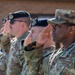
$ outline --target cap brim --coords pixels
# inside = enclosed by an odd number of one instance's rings
[[[61,20],[59,20],[55,18],[51,18],[53,19],[48,19],[48,23],[57,24],[61,24],[67,22],[64,20],[59,19]]]

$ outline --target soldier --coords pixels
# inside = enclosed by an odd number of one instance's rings
[[[58,9],[57,9],[55,13],[55,18],[49,20],[53,27],[53,39],[55,42],[59,42],[63,44],[63,47],[59,49],[56,53],[53,53],[53,56],[50,57],[50,71],[49,75],[75,75],[75,70],[74,72],[75,68],[75,11],[73,10]]]
[[[49,61],[49,56],[52,52],[54,48],[54,46],[50,46],[54,44],[53,43],[52,36],[49,36],[49,40],[45,42],[47,43],[44,44],[43,50],[44,49],[42,53],[43,55],[42,59],[41,57],[39,61],[38,62],[39,55],[36,55],[37,50],[36,52],[35,47],[35,46],[33,46],[31,42],[33,42],[34,45],[36,44],[35,40],[36,41],[38,36],[47,25],[48,25],[47,20],[42,20],[34,19],[32,23],[32,27],[29,34],[25,40],[24,45],[25,46],[27,46],[25,48],[29,47],[28,48],[34,47],[31,49],[25,49],[25,57],[26,63],[28,67],[29,75],[48,75],[48,69],[49,63],[48,65]],[[51,27],[50,25],[50,29],[49,33],[51,33]],[[31,41],[30,40],[29,45],[28,42],[29,38]],[[43,71],[42,69],[43,67]]]
[[[16,37],[12,39],[11,44],[11,48],[10,49],[8,62],[7,67],[6,75],[21,75],[22,68],[24,63],[25,63],[23,53],[23,51],[20,51],[22,46],[21,43],[22,40],[25,39],[28,33],[29,28],[30,24],[30,20],[31,18],[29,13],[25,11],[15,11],[17,12],[13,12],[8,15],[8,21],[7,21],[9,24],[9,29],[10,27],[9,32],[9,34],[11,34],[15,36]]]
[[[53,28],[53,39],[55,42],[59,42],[63,44],[63,47],[56,51],[52,53],[49,60],[50,62],[49,75],[75,75],[75,11],[73,10],[58,9],[57,9],[55,13],[55,17],[49,20],[49,23],[52,24]],[[40,38],[38,38],[36,47],[39,47],[39,51],[41,49],[42,51],[41,46],[41,45],[45,43],[47,41],[46,37],[48,36],[46,35],[44,35],[45,39],[45,41],[42,35],[40,36],[38,37]],[[49,29],[49,27],[46,28],[48,29],[43,32],[47,32]]]

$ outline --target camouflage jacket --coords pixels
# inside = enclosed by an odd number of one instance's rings
[[[21,75],[29,75],[28,67],[26,65],[26,61],[23,65],[23,66],[22,70]]]
[[[53,46],[50,47],[45,49],[44,48],[43,57],[42,56],[41,60],[43,64],[41,64],[43,68],[43,72],[44,74],[42,75],[49,75],[49,58],[53,51],[54,51],[55,47]]]
[[[8,57],[10,48],[10,37],[5,36],[2,34],[0,34],[0,75],[6,75],[6,66],[8,61]]]
[[[8,54],[6,52],[2,52],[1,50],[0,55],[1,55],[0,58],[0,75],[6,75],[6,67],[8,60]]]
[[[6,52],[10,50],[10,37],[9,36],[5,36],[2,34],[0,34],[0,49],[4,50]]]
[[[25,47],[25,61],[26,61],[26,64],[28,68],[28,71],[29,71],[29,75],[49,75],[47,74],[48,73],[48,66],[49,64],[48,63],[49,61],[48,60],[49,60],[48,58],[49,58],[49,56],[52,52],[51,51],[55,48],[52,46],[52,47],[50,47],[49,49],[47,49],[47,51],[46,50],[45,51],[43,50],[43,47],[40,48],[41,51],[44,51],[37,54],[37,51],[39,50],[34,48],[35,47],[34,45],[36,45],[34,43],[33,44],[31,43],[30,45],[28,45],[28,47]],[[32,47],[33,47],[33,48]],[[46,69],[46,70],[45,70]]]
[[[22,68],[24,63],[25,63],[24,58],[23,54],[24,56],[23,52],[24,53],[21,49],[22,45],[21,46],[21,41],[25,39],[28,33],[24,33],[26,34],[22,34],[24,35],[22,36],[21,37],[17,39],[16,36],[11,42],[11,48],[10,49],[8,62],[7,67],[6,75],[21,75]]]
[[[75,75],[75,43],[74,43],[70,45],[67,49],[61,48],[56,52],[53,52],[50,57],[50,65],[49,72],[50,70],[49,75]]]

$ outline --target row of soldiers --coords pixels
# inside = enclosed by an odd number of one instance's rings
[[[41,20],[37,19],[37,18],[32,20],[30,14],[26,11],[19,11],[13,12],[8,14],[7,18],[5,20],[3,28],[1,31],[0,38],[0,75],[75,75],[75,11],[73,10],[57,9],[55,12],[55,17],[53,18],[47,19],[43,19]],[[62,43],[63,46],[57,50],[56,51],[55,46],[54,42],[57,42]]]

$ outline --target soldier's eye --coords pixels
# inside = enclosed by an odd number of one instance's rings
[[[10,20],[10,24],[14,24],[14,22],[22,22],[26,23],[26,21],[18,20]]]

